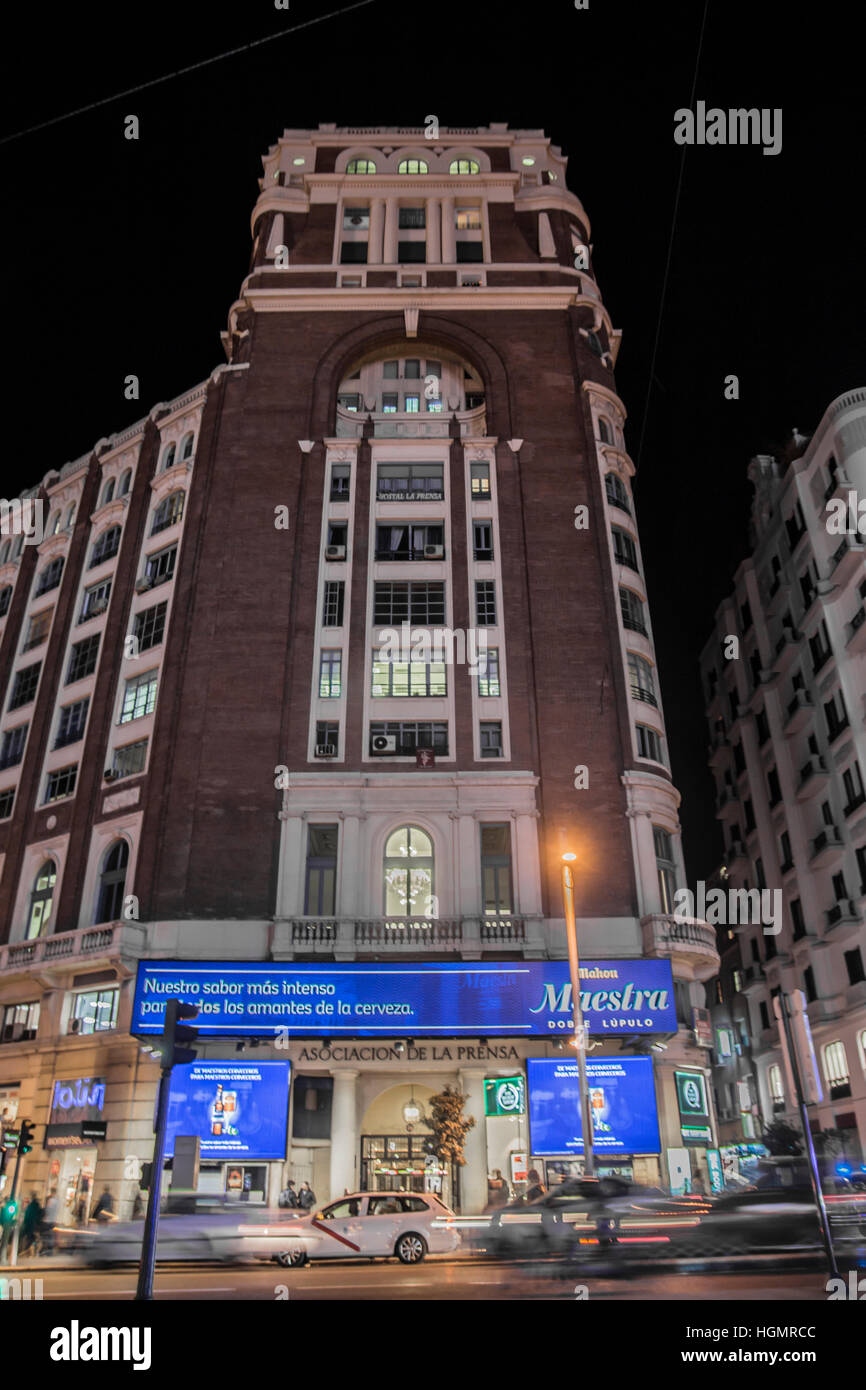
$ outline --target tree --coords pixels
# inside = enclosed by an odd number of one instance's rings
[[[788,1155],[799,1156],[803,1151],[803,1145],[799,1131],[781,1120],[775,1120],[765,1127],[761,1139],[771,1155],[776,1156]]]
[[[459,1168],[465,1166],[464,1145],[466,1135],[476,1122],[473,1116],[464,1117],[463,1113],[466,1102],[466,1094],[447,1084],[443,1091],[430,1097],[429,1114],[422,1122],[433,1136],[424,1143],[425,1151],[438,1158],[444,1163],[449,1163],[451,1168],[451,1184],[454,1202],[459,1208]]]

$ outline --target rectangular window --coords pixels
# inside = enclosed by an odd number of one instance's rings
[[[352,231],[369,230],[369,207],[352,207],[344,206],[343,213],[343,230]]]
[[[339,407],[349,412],[359,412],[361,401],[361,396],[357,393],[338,394],[337,403]]]
[[[21,651],[28,651],[40,645],[48,638],[54,608],[52,607],[43,610],[30,618],[27,637]]]
[[[835,692],[832,698],[823,704],[827,723],[829,742],[833,742],[849,724],[846,708],[841,690]]]
[[[14,802],[15,788],[10,788],[0,792],[0,819],[5,819],[11,817]]]
[[[105,612],[108,605],[112,584],[110,577],[85,590],[78,622],[82,622],[97,616]]]
[[[491,521],[475,521],[473,525],[473,558],[478,561],[493,560],[493,526]]]
[[[866,979],[860,947],[844,952],[844,957],[850,985],[858,984]]]
[[[444,557],[444,526],[440,523],[414,525],[403,523],[379,524],[376,529],[375,555],[376,561],[413,561]]]
[[[34,592],[34,597],[39,597],[57,587],[60,582],[63,570],[64,560],[62,556],[51,561],[39,574]]]
[[[394,463],[377,465],[377,501],[417,501],[440,500],[444,498],[443,463]]]
[[[22,759],[29,724],[25,723],[4,732],[0,746],[0,770],[19,765]]]
[[[444,662],[392,661],[380,659],[374,648],[372,665],[371,694],[372,698],[391,697],[443,697],[447,695],[447,685],[446,666]]]
[[[139,651],[143,651],[162,643],[164,636],[167,607],[167,600],[141,611],[135,616],[133,624],[133,635],[137,641]]]
[[[424,240],[399,240],[397,251],[397,260],[398,264],[409,263],[420,263],[426,261],[426,244]]]
[[[40,1003],[36,1001],[7,1005],[3,1011],[2,1032],[0,1032],[0,1043],[8,1043],[34,1040],[37,1034],[40,1012]]]
[[[849,1072],[845,1047],[841,1040],[826,1044],[823,1055],[823,1063],[825,1078],[828,1084],[831,1100],[837,1100],[851,1095]]]
[[[424,626],[434,626],[444,623],[445,611],[445,583],[429,582],[375,582],[374,587],[374,625],[378,627],[385,626],[398,626],[405,621]]]
[[[846,797],[846,804],[844,810],[846,817],[850,814],[866,800],[859,763],[855,761],[851,766],[843,771],[843,781]]]
[[[319,698],[339,698],[341,693],[341,673],[342,653],[340,649],[321,650],[320,657],[319,682]]]
[[[347,501],[350,495],[351,465],[335,464],[331,468],[330,501]]]
[[[501,696],[499,657],[499,649],[494,647],[487,649],[485,653],[479,653],[478,661],[480,666],[486,667],[478,673],[478,694],[482,697],[497,697]]]
[[[145,768],[147,754],[148,740],[144,739],[116,748],[113,755],[112,769],[117,779],[135,775],[142,773]]]
[[[368,247],[366,242],[343,241],[341,248],[341,264],[367,264]]]
[[[471,493],[473,498],[487,498],[491,496],[490,477],[490,468],[488,463],[481,462],[470,464]]]
[[[145,577],[151,582],[151,587],[155,587],[172,579],[174,574],[177,554],[177,544],[147,557],[145,569]]]
[[[383,377],[386,379],[397,379],[399,376],[399,361],[395,360],[384,361],[383,368]]]
[[[56,770],[48,774],[46,792],[44,800],[46,804],[70,795],[74,792],[77,778],[77,765],[67,767]]]
[[[325,627],[339,627],[343,625],[345,582],[341,581],[329,581],[325,581],[322,622]]]
[[[399,397],[397,392],[392,393],[383,393],[382,400],[382,413],[398,413]]]
[[[483,908],[485,916],[510,915],[514,911],[513,898],[511,840],[509,824],[481,824],[481,865]]]
[[[472,208],[457,208],[455,212],[455,226],[457,230],[481,230],[481,214],[480,209]]]
[[[11,711],[30,703],[35,697],[42,662],[40,661],[31,664],[21,669],[16,673],[8,708]]]
[[[480,754],[482,759],[491,758],[498,758],[503,756],[502,736],[502,725],[500,721],[480,721]]]
[[[404,397],[404,413],[419,413],[420,409],[420,396],[416,394],[406,394]]]
[[[335,721],[317,721],[315,738],[316,750],[316,756],[337,756],[339,751],[339,723]],[[329,753],[325,754],[323,749],[329,749]]]
[[[629,590],[620,588],[619,593],[621,614],[624,627],[629,630],[635,631],[642,635],[647,636],[647,630],[644,615],[644,605],[639,596]]]
[[[309,825],[308,830],[306,866],[304,916],[334,916],[336,901],[336,878],[338,831],[338,825]]]
[[[124,697],[119,723],[123,724],[152,713],[154,709],[158,679],[156,670],[140,675],[126,682]]]
[[[116,1027],[119,993],[119,988],[106,988],[74,994],[70,1021],[73,1026],[69,1030],[82,1035],[90,1035],[98,1032],[110,1030]]]
[[[491,626],[496,625],[495,581],[489,580],[475,581],[475,591],[476,625],[481,626]]]
[[[420,368],[421,366],[420,359],[405,359],[403,374],[404,379],[420,379],[421,373]]]
[[[456,241],[456,263],[483,263],[483,243],[479,240],[472,241]]]
[[[89,696],[79,701],[61,708],[57,734],[54,747],[58,748],[75,742],[83,738],[89,704]]]
[[[653,827],[653,834],[661,907],[661,912],[667,916],[674,912],[676,888],[676,867],[671,834],[660,827]]]
[[[660,737],[657,732],[650,727],[639,724],[637,726],[638,753],[640,757],[662,762]]]
[[[377,752],[376,740],[389,739],[393,738],[395,742],[394,752],[398,755],[412,756],[418,748],[432,749],[437,756],[448,756],[448,722],[408,721],[390,721],[388,722],[371,722],[369,729],[371,755]]]
[[[625,565],[637,572],[638,568],[637,551],[635,543],[632,537],[617,527],[611,527],[614,545],[614,557],[617,563]]]
[[[398,212],[398,229],[424,229],[426,226],[425,207],[399,207]]]
[[[778,774],[775,768],[771,768],[767,774],[767,780],[769,796],[769,802],[771,809],[778,805],[781,800],[781,789]]]

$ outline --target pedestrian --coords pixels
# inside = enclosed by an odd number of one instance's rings
[[[114,1201],[110,1190],[106,1184],[93,1211],[93,1219],[98,1221],[107,1222],[115,1219],[114,1210]]]
[[[58,1196],[56,1188],[49,1191],[44,1211],[41,1227],[42,1253],[54,1253],[54,1229],[58,1220]]]
[[[279,1193],[278,1204],[281,1208],[293,1209],[297,1209],[299,1205],[299,1197],[293,1183],[293,1179],[289,1179],[284,1189]]]
[[[304,1181],[297,1196],[298,1205],[305,1212],[312,1210],[316,1203],[316,1196],[309,1183],[310,1182]]]
[[[697,1176],[692,1180],[691,1187],[691,1191],[692,1195],[705,1195],[705,1188],[703,1180],[701,1176]]]
[[[503,1178],[500,1170],[496,1168],[488,1179],[488,1199],[487,1210],[495,1210],[508,1204],[510,1197],[508,1185]]]
[[[35,1192],[33,1192],[22,1219],[19,1248],[22,1253],[33,1245],[34,1253],[38,1253],[39,1234],[43,1216],[43,1209]]]
[[[144,1197],[142,1191],[138,1190],[135,1196],[132,1212],[132,1219],[136,1220],[143,1219],[145,1212]]]
[[[525,1194],[525,1201],[530,1202],[535,1201],[546,1195],[547,1189],[541,1181],[540,1174],[536,1169],[529,1170],[527,1177],[529,1185]]]

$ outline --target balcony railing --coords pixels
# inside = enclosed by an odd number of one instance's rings
[[[425,948],[432,945],[458,947],[462,940],[462,925],[460,919],[438,919],[418,917],[371,919],[356,921],[354,927],[354,941],[356,949],[383,948],[398,949],[402,947],[413,950]]]
[[[515,943],[522,944],[526,939],[526,930],[524,918],[510,916],[494,916],[486,917],[481,920],[480,929],[481,940],[485,942],[508,943]]]
[[[121,947],[126,954],[138,955],[138,938],[143,935],[143,929],[134,923],[117,921],[68,932],[63,932],[36,938],[32,940],[0,946],[0,972],[26,969],[35,966],[46,966],[83,957],[115,956],[121,953]]]
[[[649,955],[669,957],[674,955],[691,960],[697,978],[706,979],[718,972],[720,961],[717,947],[715,930],[705,922],[694,919],[679,921],[669,915],[653,914],[642,919],[642,926],[645,952]]]

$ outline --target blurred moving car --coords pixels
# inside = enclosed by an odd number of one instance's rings
[[[567,1255],[588,1257],[615,1241],[635,1254],[654,1253],[669,1245],[677,1233],[694,1226],[710,1208],[710,1200],[702,1196],[671,1197],[659,1189],[616,1178],[585,1178],[566,1181],[538,1201],[513,1203],[490,1216],[487,1230],[478,1233],[478,1243],[490,1254],[498,1257]]]
[[[698,1256],[819,1250],[822,1246],[822,1233],[811,1187],[778,1185],[724,1195],[717,1199],[695,1227],[678,1234],[670,1255]],[[850,1193],[827,1191],[824,1196],[834,1243],[860,1242],[866,1233],[866,1198],[852,1189]]]
[[[273,1210],[212,1196],[199,1195],[178,1197],[169,1194],[159,1218],[156,1257],[160,1261],[238,1261],[261,1258],[272,1259],[285,1244],[284,1228],[292,1219],[292,1213],[284,1210]],[[69,1233],[64,1246],[85,1264],[99,1266],[138,1261],[141,1255],[144,1227],[144,1219],[96,1225]]]
[[[311,1260],[347,1258],[397,1258],[402,1264],[417,1264],[429,1253],[450,1253],[459,1247],[460,1237],[453,1225],[454,1213],[434,1194],[395,1192],[359,1192],[347,1196],[305,1217],[297,1217],[283,1229],[286,1244],[276,1257],[279,1263],[288,1266],[300,1266]]]

